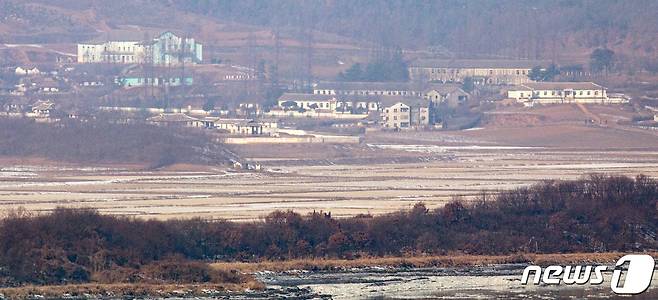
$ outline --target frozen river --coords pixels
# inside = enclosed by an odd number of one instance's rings
[[[508,264],[464,269],[454,268],[430,268],[410,269],[388,268],[365,268],[326,272],[294,271],[280,273],[262,272],[256,275],[271,288],[275,289],[293,287],[308,289],[311,294],[322,295],[336,299],[490,299],[495,298],[518,299],[610,299],[621,298],[610,291],[610,272],[604,273],[605,281],[600,285],[558,285],[530,285],[526,286],[519,283],[525,265],[517,264]],[[658,295],[658,280],[654,277],[652,287],[646,292],[632,299],[656,299]]]

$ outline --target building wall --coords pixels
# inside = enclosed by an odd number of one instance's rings
[[[103,43],[101,44],[78,44],[77,61],[80,63],[123,63],[127,64],[144,62],[144,47],[137,42],[113,41]]]
[[[363,89],[352,89],[346,90],[326,89],[317,88],[313,90],[313,94],[326,95],[354,95],[377,96],[421,96],[422,92],[418,92],[406,90],[393,90]]]
[[[529,102],[549,104],[566,103],[600,103],[604,104],[611,103],[624,103],[628,101],[622,99],[620,100],[616,99],[612,100],[609,98],[605,89],[561,89],[539,90],[533,90],[525,88],[508,90],[508,98],[515,99],[520,102]]]
[[[527,76],[531,69],[527,68],[452,68],[430,67],[409,67],[411,79],[424,79],[428,81],[451,82],[463,82],[465,78],[470,77],[477,80],[479,78],[483,80],[482,84],[520,84],[532,81]]]
[[[176,65],[181,63],[181,54],[185,54],[183,60],[187,63],[201,63],[203,59],[203,47],[192,38],[183,39],[169,32],[165,32],[153,40],[150,44],[144,45],[140,42],[134,41],[109,41],[104,43],[94,44],[78,44],[77,49],[77,59],[78,63],[123,63],[127,64],[138,63],[144,63],[150,61],[157,65],[166,65],[171,64]]]
[[[328,101],[308,100],[288,100],[284,98],[278,100],[278,106],[283,109],[283,103],[290,101],[295,102],[299,108],[303,108],[309,110],[314,108],[324,110],[341,110],[346,109],[344,110],[352,109],[352,107],[356,107],[369,110],[367,111],[377,111],[379,108],[379,104],[375,101],[358,101],[354,102],[350,101],[341,101],[333,99]]]
[[[402,129],[411,127],[411,113],[410,108],[408,105],[401,103],[397,103],[391,106],[383,108],[382,113],[382,118],[381,123],[384,128],[391,129]]]
[[[429,125],[429,109],[426,107],[410,107],[410,126],[415,127],[424,127],[428,125]]]
[[[132,77],[121,77],[123,78],[118,78],[116,83],[124,87],[139,87],[147,85],[158,86],[181,86],[181,77],[163,78],[154,78]],[[193,77],[186,77],[184,80],[184,85],[193,85]]]

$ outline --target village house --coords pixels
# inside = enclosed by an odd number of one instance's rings
[[[145,39],[144,33],[137,32],[115,31],[113,37],[107,37],[95,40],[88,43],[77,45],[77,59],[78,63],[113,63],[128,64],[151,63],[155,65],[178,65],[182,63],[202,63],[202,59],[203,47],[192,38],[182,38],[169,31],[162,33],[151,39]]]
[[[184,85],[189,86],[193,84],[193,79],[190,75],[183,78],[174,76],[168,77],[149,77],[137,75],[130,76],[124,76],[115,78],[115,83],[120,86],[125,88],[138,87],[148,86],[159,87],[165,86],[170,87],[175,87]]]
[[[150,87],[164,87],[191,86],[194,82],[193,77],[188,74],[180,74],[180,72],[173,72],[169,69],[164,67],[155,67],[147,68],[139,66],[131,66],[125,68],[121,76],[115,77],[115,84],[125,88],[149,86]]]
[[[450,107],[456,107],[465,103],[469,100],[470,94],[466,92],[462,89],[458,87],[449,85],[443,85],[445,86],[435,87],[430,89],[424,92],[423,97],[433,103],[438,105],[442,103],[446,104]]]
[[[236,115],[241,116],[254,116],[259,115],[262,113],[262,109],[260,104],[258,103],[254,103],[242,102],[244,103],[239,103],[235,110]]]
[[[31,114],[29,114],[30,117],[39,118],[49,118],[51,115],[54,109],[55,104],[52,102],[48,100],[43,101],[39,100],[32,104],[31,109]]]
[[[36,67],[30,68],[17,67],[15,70],[15,74],[20,76],[24,76],[37,75],[41,74],[41,71],[37,68]]]
[[[534,82],[522,84],[507,91],[508,98],[514,99],[526,105],[539,104],[581,103],[604,104],[617,104],[628,103],[628,99],[622,95],[608,95],[606,88],[595,83],[591,82]]]
[[[396,99],[390,99],[388,103],[384,103],[380,113],[381,119],[381,128],[393,130],[416,129],[426,127],[430,125],[430,101],[419,97],[406,97],[408,98]]]
[[[164,113],[156,116],[151,117],[147,119],[147,121],[156,125],[162,126],[181,127],[204,127],[204,122],[196,118],[191,117],[182,113]]]
[[[237,135],[260,135],[269,134],[267,125],[254,120],[240,119],[217,119],[214,123],[215,128],[226,132],[230,134]]]
[[[456,60],[434,59],[419,59],[411,63],[409,69],[410,76],[413,80],[448,83],[453,82],[464,82],[465,78],[471,77],[475,84],[488,85],[515,84],[520,84],[530,82],[528,75],[532,68],[539,65],[546,65],[547,62],[527,60]]]
[[[335,96],[329,95],[310,94],[298,93],[285,93],[279,97],[277,101],[279,107],[283,109],[311,109],[336,110],[337,104],[337,100]]]
[[[57,93],[61,91],[65,86],[63,83],[56,79],[51,77],[45,77],[40,77],[23,78],[28,80],[21,80],[21,82],[26,84],[27,90],[37,92],[37,93],[48,94]]]
[[[320,111],[349,113],[366,113],[379,110],[379,97],[374,96],[350,95],[307,94],[299,93],[284,93],[278,100],[278,106],[283,109],[299,109]]]
[[[210,120],[212,118],[207,118],[207,123],[206,124],[207,128],[211,128],[221,130],[229,134],[236,135],[270,135],[275,132],[278,127],[278,121],[271,119],[254,120],[252,119],[239,119],[217,118]]]

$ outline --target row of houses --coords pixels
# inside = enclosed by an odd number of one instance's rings
[[[278,100],[278,108],[282,110],[297,111],[310,111],[343,114],[347,113],[364,115],[378,114],[380,118],[380,124],[383,128],[396,129],[416,128],[431,125],[431,107],[442,105],[457,107],[467,102],[471,95],[456,85],[443,84],[417,85],[406,83],[335,82],[317,83],[312,93],[284,93]]]
[[[210,129],[217,129],[229,134],[236,135],[269,135],[275,132],[278,127],[278,121],[270,119],[262,119],[258,120],[250,119],[237,119],[213,117],[196,118],[182,113],[163,113],[146,119],[150,123],[162,126],[177,127],[190,127]]]

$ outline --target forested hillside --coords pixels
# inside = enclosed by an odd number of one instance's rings
[[[130,24],[154,27],[171,27],[187,30],[194,34],[207,30],[205,22],[212,20],[222,23],[236,23],[260,26],[264,30],[283,28],[293,31],[311,30],[334,34],[356,40],[391,47],[420,50],[432,50],[445,54],[466,57],[476,56],[551,59],[575,53],[588,53],[595,47],[610,47],[616,52],[656,58],[656,43],[658,39],[658,19],[654,16],[658,8],[658,2],[649,0],[629,1],[612,0],[586,1],[487,1],[483,0],[417,1],[393,0],[383,1],[317,0],[302,1],[295,0],[260,1],[256,0],[233,1],[215,0],[136,0],[98,1],[46,0],[28,1],[0,0],[0,37],[7,39],[36,35],[46,39],[40,32],[58,32],[60,40],[70,37],[63,33],[75,33],[81,38],[122,25]]]
[[[312,1],[287,0],[273,1],[224,1],[212,0],[200,1],[186,0],[173,2],[176,7],[225,19],[266,26],[284,25],[297,26],[312,26],[316,29],[380,43],[384,45],[411,48],[441,46],[455,52],[467,55],[477,54],[525,57],[549,57],[551,51],[575,47],[613,47],[627,44],[633,49],[653,53],[658,30],[658,22],[654,15],[658,8],[658,1],[552,1],[548,0],[532,1],[407,1],[403,0],[381,1],[318,0]]]

